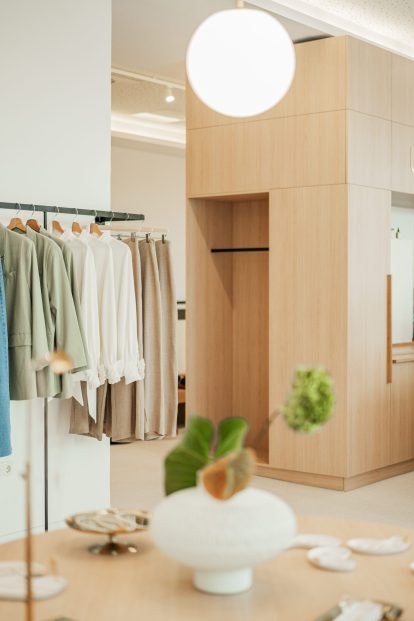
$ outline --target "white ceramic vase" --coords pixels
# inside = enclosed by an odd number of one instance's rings
[[[233,594],[242,592],[250,588],[252,583],[252,566],[270,559],[289,546],[296,532],[296,521],[293,511],[283,500],[268,492],[251,488],[242,491],[226,501],[216,500],[205,491],[203,487],[199,486],[175,493],[165,498],[156,508],[153,514],[150,529],[152,538],[156,545],[168,555],[194,570],[193,579],[195,587],[202,591],[217,594]]]

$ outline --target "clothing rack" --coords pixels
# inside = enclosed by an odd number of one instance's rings
[[[8,210],[16,212],[23,211],[30,211],[34,215],[38,213],[43,213],[43,226],[47,230],[48,220],[48,214],[53,214],[57,216],[67,214],[78,216],[92,216],[97,224],[102,224],[108,221],[143,221],[146,217],[142,214],[86,209],[82,209],[54,206],[32,204],[3,202],[0,201],[0,210]],[[43,402],[44,434],[44,489],[45,493],[44,512],[45,530],[49,531],[49,464],[48,460],[49,456],[48,425],[48,400],[46,397]]]

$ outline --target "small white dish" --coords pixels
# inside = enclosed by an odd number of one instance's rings
[[[414,574],[414,562],[412,562],[409,566],[410,569],[413,574]]]
[[[293,540],[289,548],[295,548],[310,549],[320,547],[336,547],[341,545],[341,540],[336,537],[320,534],[298,534]]]
[[[410,545],[411,545],[407,538],[399,536],[393,536],[386,539],[362,538],[358,538],[347,540],[347,546],[352,550],[358,553],[372,555],[388,555],[402,553],[409,549]]]
[[[27,596],[27,567],[25,562],[21,561],[6,561],[0,563],[0,600],[5,600],[24,601]],[[48,599],[57,595],[63,591],[67,585],[66,579],[61,576],[47,575],[47,568],[43,565],[36,563],[32,563],[32,571],[33,577],[32,581],[33,595],[33,599],[38,600]]]
[[[348,572],[354,570],[356,566],[356,562],[351,556],[351,552],[347,548],[335,546],[336,547],[319,547],[308,550],[307,557],[311,564],[321,569],[340,572]]]

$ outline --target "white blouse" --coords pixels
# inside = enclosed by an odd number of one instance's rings
[[[79,236],[74,235],[70,230],[66,230],[60,237],[61,240],[69,244],[72,250],[73,262],[79,289],[79,295],[84,328],[90,361],[90,369],[74,374],[74,379],[83,380],[87,380],[89,389],[95,389],[103,383],[99,376],[99,370],[101,354],[99,323],[97,280],[94,257],[89,245]],[[78,394],[73,395],[79,400]],[[79,401],[82,404],[82,396]]]
[[[100,341],[99,379],[102,384],[107,379],[110,384],[117,383],[122,378],[122,362],[118,356],[117,333],[117,301],[114,271],[114,262],[112,254],[112,247],[99,238],[84,231],[78,237],[88,245],[93,255],[96,273],[96,281],[98,296],[98,306]]]
[[[120,375],[125,378],[126,384],[143,379],[145,374],[145,365],[144,360],[140,359],[139,352],[137,330],[137,313],[131,251],[127,245],[112,237],[108,232],[104,232],[98,240],[111,250],[115,281],[116,315],[117,343],[117,358],[120,363]]]

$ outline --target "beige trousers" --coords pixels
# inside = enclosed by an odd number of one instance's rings
[[[177,304],[171,254],[170,241],[157,241],[155,244],[158,268],[161,297],[161,364],[162,398],[165,436],[175,436],[177,431],[178,384],[176,341]]]

